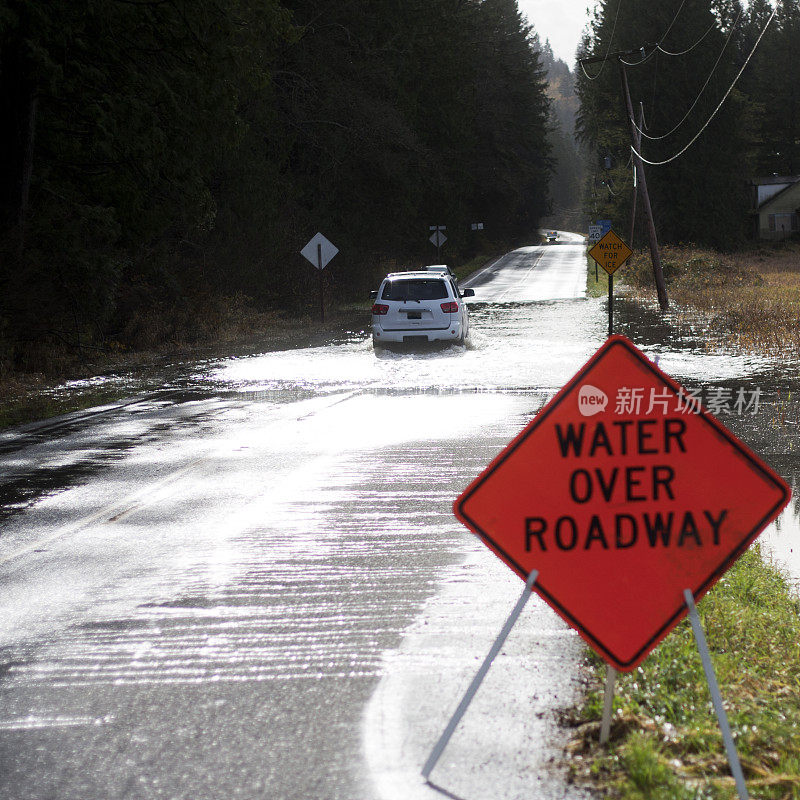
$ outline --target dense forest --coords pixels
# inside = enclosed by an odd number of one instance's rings
[[[581,56],[612,56],[585,66],[578,75],[577,88],[581,104],[578,120],[578,133],[592,154],[585,199],[593,218],[607,218],[626,231],[632,195],[631,133],[622,97],[620,68],[616,53],[623,52],[635,120],[641,131],[641,152],[648,162],[669,162],[645,167],[659,235],[666,242],[689,241],[731,250],[750,234],[748,182],[761,175],[796,175],[800,173],[800,84],[796,77],[800,38],[800,0],[754,0],[746,5],[736,0],[708,0],[704,2],[632,0],[605,0],[599,4],[581,48]],[[742,75],[717,113],[713,114],[741,71]]]
[[[552,168],[549,106],[538,39],[519,14],[515,0],[340,0],[102,0],[0,0],[0,137],[3,149],[0,207],[0,370],[33,368],[51,348],[136,347],[157,344],[191,323],[220,298],[243,298],[255,307],[304,312],[318,275],[297,252],[319,230],[341,249],[325,276],[332,297],[360,297],[387,266],[433,260],[436,251],[428,241],[430,224],[447,225],[449,260],[530,238],[548,207],[548,184]],[[483,232],[471,231],[472,222],[484,222]]]

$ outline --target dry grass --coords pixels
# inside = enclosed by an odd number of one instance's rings
[[[144,308],[131,315],[119,340],[107,340],[102,347],[70,349],[49,340],[29,344],[17,370],[0,369],[0,429],[119,400],[133,393],[161,388],[163,364],[195,359],[219,357],[246,350],[251,352],[288,347],[317,333],[338,329],[337,313],[331,312],[325,324],[308,318],[288,318],[276,312],[264,312],[254,309],[244,297],[214,297],[189,309]],[[65,382],[109,375],[127,376],[131,379],[102,382],[85,381],[79,386],[65,386]]]
[[[713,342],[723,345],[736,345],[749,350],[777,355],[797,353],[800,346],[800,245],[792,243],[772,248],[762,248],[736,254],[726,255],[689,246],[663,248],[662,259],[673,321],[701,330]],[[647,302],[654,302],[655,295],[649,255],[640,252],[631,259],[623,277],[636,295]]]

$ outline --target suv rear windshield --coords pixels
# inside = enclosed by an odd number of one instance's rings
[[[403,280],[387,281],[384,286],[381,299],[394,301],[415,300],[433,300],[449,298],[445,281],[438,279],[401,279]]]

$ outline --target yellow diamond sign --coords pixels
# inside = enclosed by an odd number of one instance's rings
[[[625,242],[621,239],[610,229],[589,251],[589,255],[610,275],[613,275],[616,270],[632,255],[632,251]]]

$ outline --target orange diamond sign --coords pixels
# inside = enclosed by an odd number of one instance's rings
[[[617,270],[632,255],[632,251],[624,241],[610,229],[589,251],[589,255],[611,276]]]
[[[624,672],[634,669],[687,613],[683,591],[689,588],[697,599],[707,592],[790,500],[786,483],[682,388],[623,336],[612,336],[454,503],[455,515],[524,580],[534,570],[540,571],[533,589],[608,663]]]

